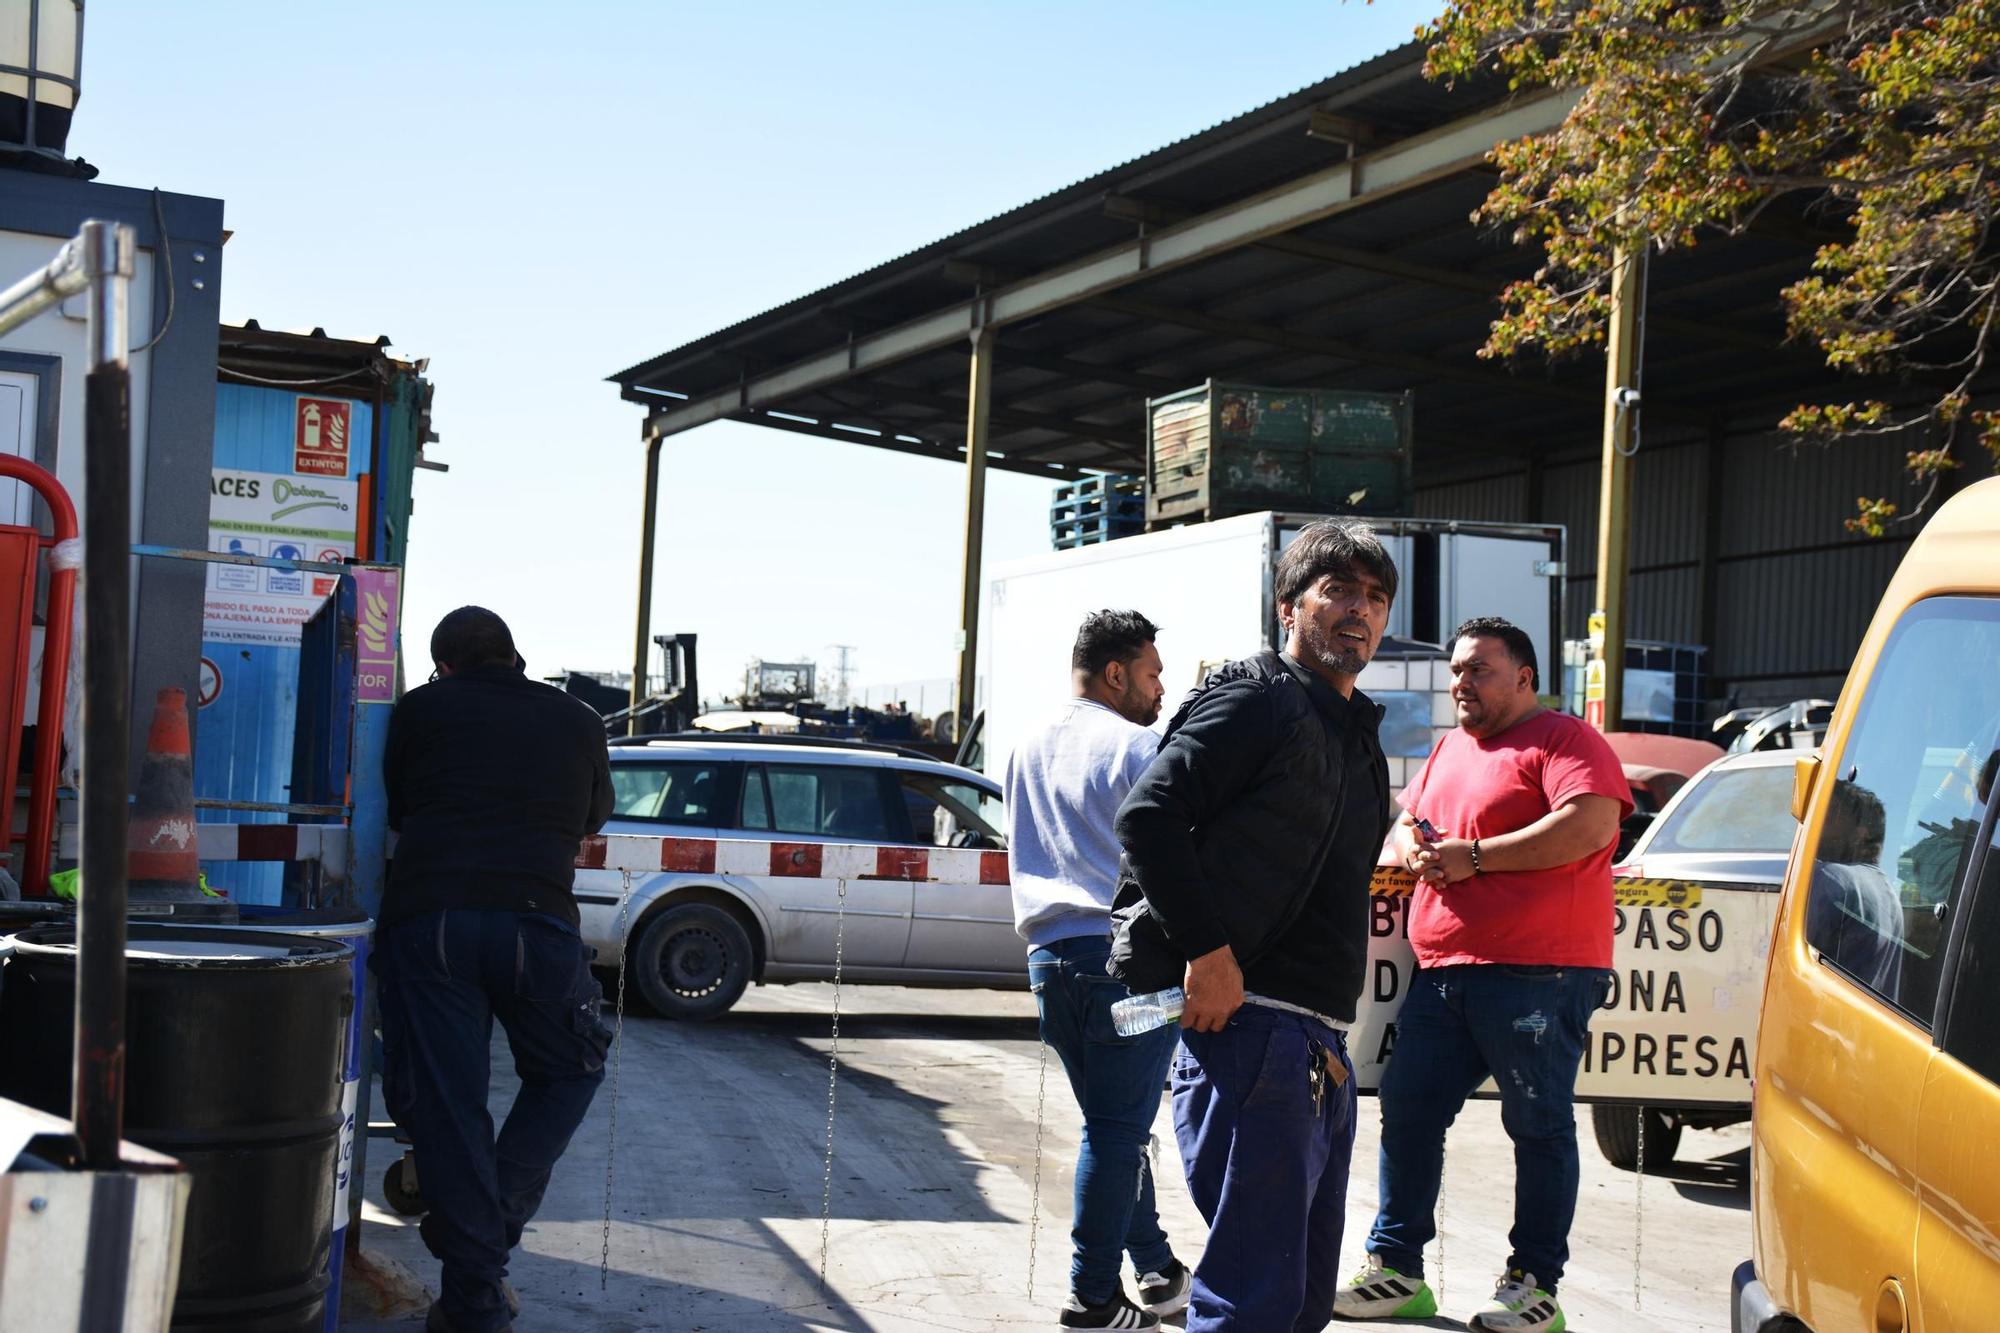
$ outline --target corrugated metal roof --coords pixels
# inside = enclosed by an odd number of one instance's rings
[[[908,271],[932,261],[954,258],[960,250],[1002,229],[1054,213],[1060,206],[1090,201],[1130,178],[1170,165],[1197,150],[1258,129],[1356,89],[1383,75],[1412,76],[1420,72],[1424,48],[1421,43],[1412,42],[1145,153],[893,258],[843,280],[768,309],[607,377],[612,382],[629,384],[664,362],[678,359],[777,316],[828,302],[891,273]]]
[[[321,326],[304,333],[266,328],[252,318],[240,326],[220,326],[217,357],[219,372],[225,377],[276,387],[356,380],[383,375],[390,366],[406,365],[387,353],[393,341],[385,334],[368,341],[330,337]]]
[[[1542,515],[1570,525],[1574,575],[1590,570],[1598,468],[1565,466],[1601,432],[1603,373],[1596,355],[1500,364],[1478,358],[1505,284],[1533,273],[1538,254],[1467,220],[1493,185],[1493,174],[1470,163],[1488,119],[1497,140],[1511,93],[1496,77],[1446,86],[1422,78],[1423,47],[1413,42],[654,358],[613,377],[673,429],[720,416],[827,439],[951,461],[963,457],[967,346],[956,336],[830,370],[842,348],[943,316],[971,318],[974,294],[1133,247],[1138,220],[1211,216],[1272,189],[1307,186],[1348,156],[1344,140],[1308,133],[1321,110],[1361,126],[1361,175],[1434,129],[1468,127],[1455,171],[1430,171],[1279,232],[1156,269],[1134,264],[1119,284],[1005,324],[996,343],[988,447],[993,466],[1046,477],[1143,468],[1146,399],[1213,378],[1302,387],[1414,392],[1418,475],[1482,487],[1531,458],[1543,460]],[[1710,495],[1703,449],[1667,455],[1659,446],[1705,441],[1716,422],[1774,421],[1792,401],[1857,391],[1805,348],[1787,342],[1778,289],[1809,270],[1815,240],[1811,218],[1769,214],[1748,235],[1656,256],[1650,268],[1645,378],[1647,447],[1635,485],[1665,509],[1703,511]],[[1634,566],[1660,573],[1698,558],[1695,529],[1672,524],[1635,533]],[[1818,493],[1857,482],[1849,470],[1824,468],[1805,480],[1769,483],[1826,500],[1813,524],[1837,526],[1852,500]],[[1725,555],[1744,539],[1790,547],[1818,539],[1787,527],[1751,540],[1731,523]],[[1685,579],[1654,600],[1675,623],[1686,613]],[[819,367],[778,391],[774,373],[818,360]],[[1897,458],[1861,469],[1892,490]],[[679,398],[695,398],[702,409],[674,423]]]

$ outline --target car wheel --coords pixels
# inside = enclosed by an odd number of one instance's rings
[[[644,998],[660,1016],[672,1019],[706,1020],[719,1016],[734,1005],[750,981],[753,953],[749,934],[731,912],[707,903],[689,903],[667,908],[646,925],[631,953],[630,972]]]
[[[1625,1170],[1635,1170],[1639,1162],[1639,1118],[1643,1115],[1645,1123],[1644,1148],[1647,1174],[1661,1174],[1674,1158],[1682,1132],[1682,1124],[1658,1108],[1598,1104],[1591,1107],[1593,1130],[1602,1155],[1612,1166]]]

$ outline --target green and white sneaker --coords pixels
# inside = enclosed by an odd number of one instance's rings
[[[1470,1333],[1564,1333],[1566,1319],[1554,1295],[1538,1287],[1536,1277],[1519,1269],[1512,1269],[1502,1275],[1497,1282],[1492,1304],[1472,1317],[1467,1326]]]
[[[1337,1317],[1349,1319],[1429,1318],[1438,1312],[1435,1295],[1422,1278],[1407,1277],[1384,1265],[1378,1255],[1369,1252],[1362,1267],[1344,1288],[1336,1294],[1333,1313]]]

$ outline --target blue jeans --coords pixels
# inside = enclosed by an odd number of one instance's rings
[[[601,991],[589,968],[590,952],[572,927],[552,917],[501,911],[452,910],[397,921],[381,933],[371,964],[377,973],[383,1039],[385,1104],[414,1145],[419,1187],[429,1206],[420,1234],[442,1267],[439,1303],[453,1326],[469,1333],[487,1333],[510,1324],[501,1286],[507,1262],[600,1082],[610,1035],[598,1018]],[[507,1034],[522,1087],[496,1139],[488,1105],[490,1033],[496,1017]]]
[[[1422,1276],[1424,1248],[1436,1235],[1434,1213],[1442,1174],[1445,1132],[1472,1091],[1490,1075],[1498,1085],[1504,1127],[1514,1146],[1516,1172],[1514,1220],[1508,1266],[1532,1273],[1543,1288],[1555,1293],[1565,1265],[1580,1179],[1573,1093],[1591,1015],[1606,997],[1609,973],[1603,969],[1494,965],[1418,968],[1397,1021],[1395,1045],[1379,1093],[1382,1127],[1379,1174],[1380,1206],[1366,1249],[1401,1274]]]
[[[1182,1032],[1182,1051],[1173,1068],[1173,1097],[1177,1137],[1190,1194],[1211,1229],[1194,1277],[1186,1326],[1189,1333],[1318,1333],[1331,1319],[1356,1123],[1356,1093],[1344,1034],[1301,1015],[1246,1003],[1219,1033]],[[1331,1052],[1345,1074],[1336,1087],[1331,1074],[1311,1075]]]
[[[1176,1037],[1172,1024],[1134,1037],[1120,1037],[1113,1027],[1109,1006],[1129,993],[1105,972],[1111,940],[1093,936],[1059,940],[1029,952],[1030,981],[1038,1003],[1042,1039],[1058,1054],[1085,1120],[1074,1178],[1071,1290],[1089,1305],[1101,1304],[1121,1289],[1121,1255],[1129,1253],[1137,1273],[1162,1271],[1174,1256],[1157,1216],[1154,1187],[1147,1151]]]

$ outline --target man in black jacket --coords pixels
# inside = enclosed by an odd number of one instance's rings
[[[442,1266],[441,1294],[426,1325],[434,1333],[497,1333],[512,1326],[505,1266],[601,1080],[608,1039],[571,889],[580,840],[601,827],[613,808],[605,730],[594,711],[561,691],[526,678],[506,624],[490,610],[465,606],[444,617],[432,636],[432,682],[405,695],[391,718],[385,760],[389,824],[400,833],[379,922],[373,965],[379,980],[386,1105],[412,1140],[428,1211],[421,1235]],[[496,1139],[487,1106],[491,1031],[496,1017],[507,1032],[522,1087]]]
[[[1371,873],[1390,825],[1387,771],[1378,736],[1380,709],[1354,687],[1383,635],[1398,576],[1386,549],[1363,523],[1326,519],[1306,527],[1279,560],[1275,581],[1286,646],[1216,670],[1181,707],[1155,760],[1130,791],[1116,818],[1125,861],[1111,971],[1135,993],[1183,984],[1182,1045],[1172,1072],[1176,1132],[1191,1195],[1211,1227],[1206,1250],[1194,1274],[1188,1333],[1310,1333],[1330,1320],[1355,1126],[1355,1096],[1345,1037],[1364,980]]]

